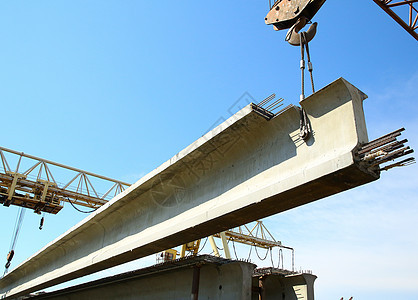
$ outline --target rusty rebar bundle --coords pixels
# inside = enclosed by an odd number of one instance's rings
[[[360,147],[357,153],[359,159],[367,164],[369,168],[378,167],[380,171],[386,171],[395,167],[400,167],[409,165],[415,163],[415,158],[411,157],[383,166],[381,165],[413,153],[415,151],[405,144],[409,141],[407,139],[397,140],[397,139],[405,129],[401,128],[372,141]]]

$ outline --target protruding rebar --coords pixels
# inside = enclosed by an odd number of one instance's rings
[[[273,107],[279,103],[283,102],[284,99],[283,98],[279,98],[279,99],[272,103],[272,104],[265,108],[267,110],[271,110],[272,108]]]
[[[380,167],[380,165],[399,158],[413,153],[414,151],[410,147],[404,145],[409,141],[405,139],[398,141],[396,138],[402,134],[400,133],[406,129],[401,128],[372,141],[362,146],[357,153],[357,154],[361,160],[368,163],[368,167],[379,167],[379,171],[393,169],[391,168],[405,166],[415,163],[415,159],[412,157],[403,160],[399,162],[396,162],[386,166]]]
[[[258,103],[257,105],[261,107],[269,102],[276,97],[276,94],[274,93],[272,94],[263,100]]]

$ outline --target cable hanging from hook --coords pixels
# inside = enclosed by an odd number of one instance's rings
[[[7,255],[7,261],[5,265],[5,267],[4,276],[7,272],[10,265],[15,253],[15,249],[20,232],[21,227],[22,225],[26,210],[22,207],[20,207],[18,211],[18,212],[15,223],[11,242],[9,252]]]

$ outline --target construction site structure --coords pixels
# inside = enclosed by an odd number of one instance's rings
[[[300,19],[305,20],[303,26],[299,27],[297,31],[301,29],[307,22],[309,22],[322,6],[326,0],[301,0],[287,1],[279,0],[273,1],[269,0],[269,6],[270,10],[265,18],[266,25],[273,25],[274,30],[279,30],[292,28],[296,23],[300,23]],[[418,41],[418,9],[416,7],[418,0],[373,0],[378,6],[414,38]]]
[[[37,300],[46,299],[50,300],[63,299],[75,300],[80,299],[143,299],[147,300],[162,299],[174,300],[179,299],[211,299],[215,300],[219,299],[266,300],[270,299],[287,300],[314,300],[314,282],[317,277],[313,274],[302,272],[292,272],[280,270],[276,268],[257,268],[253,263],[205,255],[192,256],[100,279],[51,292],[31,293],[30,299]]]
[[[0,146],[0,204],[6,207],[13,205],[19,207],[18,213],[12,235],[12,239],[9,251],[7,255],[4,274],[7,273],[15,253],[18,238],[22,225],[26,209],[32,210],[38,214],[47,213],[56,214],[63,208],[62,203],[67,201],[78,211],[89,213],[106,203],[112,198],[127,188],[130,184],[65,165],[6,148]],[[54,178],[64,179],[64,175],[69,178],[64,184]],[[44,227],[44,216],[40,221],[39,230]],[[91,211],[84,211],[76,206],[87,207]],[[105,188],[104,193],[98,192]]]
[[[397,140],[403,130],[398,130],[373,141],[369,142],[362,102],[367,96],[345,80],[340,78],[300,102],[307,115],[312,133],[306,141],[300,135],[301,108],[292,105],[277,114],[267,110],[265,105],[249,104],[227,120],[200,138],[111,200],[109,204],[92,213],[88,217],[4,276],[0,281],[0,293],[5,299],[18,297],[70,280],[134,260],[233,228],[261,218],[276,214],[379,179],[381,171],[413,162],[408,158],[397,162],[392,161],[412,152],[403,140]],[[211,171],[196,174],[202,161],[212,159]]]
[[[30,209],[39,214],[43,212],[56,214],[62,209],[61,201],[70,202],[76,209],[75,205],[96,209],[106,203],[110,199],[130,185],[127,183],[82,170],[6,148],[0,146],[0,156],[3,169],[0,169],[0,203],[7,207],[15,205],[20,207],[17,220],[11,248],[7,256],[6,273],[14,256],[19,231],[23,220],[25,208]],[[221,257],[213,237],[221,238],[226,258],[231,259],[228,241],[237,242],[267,249],[274,247],[279,247],[293,249],[282,245],[281,242],[277,242],[260,220],[256,222],[255,226],[250,230],[247,224],[234,229],[208,236],[215,256]],[[180,255],[181,259],[187,255],[197,256],[202,239],[183,244]],[[65,184],[60,184],[56,181],[57,175],[51,171],[51,166],[61,168],[75,173],[70,181]],[[176,250],[170,248],[157,256],[157,262],[175,260],[178,255]],[[98,187],[93,186],[93,177],[111,184],[110,188],[103,194],[98,193]],[[19,171],[24,163],[22,159],[29,159],[29,168],[22,172]],[[7,159],[7,155],[15,155],[16,166],[11,168],[10,159]],[[43,228],[44,218],[42,217],[39,229]],[[275,98],[270,96],[267,100]]]
[[[264,260],[270,252],[272,267],[274,267],[272,254],[273,248],[286,249],[292,250],[291,251],[292,262],[291,260],[292,271],[294,271],[294,249],[283,245],[281,241],[276,241],[276,240],[261,220],[257,220],[253,226],[249,227],[251,223],[218,233],[209,236],[202,247],[201,239],[183,244],[180,252],[174,249],[169,249],[157,254],[156,259],[157,263],[162,263],[176,260],[178,257],[183,258],[192,256],[196,256],[201,253],[208,240],[211,246],[212,252],[215,257],[222,257],[220,250],[224,251],[223,256],[227,259],[232,259],[230,245],[232,244],[234,249],[235,259],[243,259],[238,257],[235,248],[235,243],[243,244],[252,247],[262,248],[267,250]],[[219,248],[216,243],[214,237],[219,238],[222,244],[222,248]],[[279,253],[279,258],[278,267],[280,267],[280,250]],[[283,270],[283,258],[281,258],[282,268]],[[246,258],[249,259],[250,255]]]
[[[0,203],[6,206],[15,205],[34,210],[34,212],[40,214],[43,212],[57,214],[62,208],[61,202],[68,202],[74,205],[83,206],[89,208],[96,209],[106,203],[112,198],[130,186],[131,184],[72,167],[6,148],[0,146],[0,157],[1,161],[0,170]],[[66,183],[61,183],[55,180],[54,171],[54,167],[57,173],[67,172],[69,179]],[[102,194],[97,187],[97,185],[109,187]],[[16,165],[11,167],[9,161],[14,158]],[[15,156],[8,159],[6,155]],[[26,165],[25,169],[22,165]]]
[[[418,27],[417,23],[418,19],[418,10],[416,6],[416,2],[418,2],[418,0],[400,0],[396,1],[392,0],[372,0],[405,30],[413,37],[418,41]]]
[[[270,4],[270,10],[265,19],[275,30],[290,29],[285,39],[292,45],[301,47],[302,89],[300,107],[290,106],[275,112],[269,100],[247,106],[220,126],[136,183],[124,195],[120,194],[129,184],[0,147],[3,171],[0,175],[0,202],[5,206],[15,205],[32,209],[37,213],[59,213],[62,201],[95,209],[106,203],[114,191],[113,204],[93,214],[0,280],[0,296],[7,299],[20,296],[172,247],[178,242],[183,244],[179,261],[175,249],[166,250],[163,254],[163,264],[43,295],[32,295],[38,299],[59,299],[64,295],[70,299],[111,297],[112,293],[120,299],[129,298],[139,293],[142,299],[199,297],[238,299],[313,299],[313,282],[316,277],[310,274],[285,273],[273,268],[256,269],[251,263],[232,261],[228,241],[269,249],[280,247],[291,249],[265,235],[262,223],[258,221],[253,230],[227,230],[232,227],[302,205],[378,179],[381,171],[414,163],[414,158],[393,161],[412,152],[405,140],[397,141],[403,128],[368,143],[362,103],[366,95],[341,78],[315,94],[308,43],[316,34],[316,22],[305,32],[300,31],[310,21],[326,0],[306,0],[286,1],[278,0]],[[413,18],[415,0],[406,0],[395,3],[373,0],[416,38],[417,17]],[[237,135],[244,138],[231,146],[233,150],[221,158],[211,174],[204,174],[198,179],[190,175],[190,166],[216,151],[225,152],[225,145]],[[184,176],[180,204],[169,211],[157,205],[171,198],[179,199],[178,187],[173,188],[169,183],[175,175]],[[50,164],[76,172],[75,176],[65,184],[57,184],[51,171]],[[307,54],[313,94],[307,103],[304,94],[305,49]],[[409,5],[409,22],[404,24],[395,18],[391,7]],[[197,257],[203,236],[210,241],[216,257]],[[103,194],[98,194],[91,181],[92,177],[112,182],[112,186]],[[16,168],[10,168],[3,152],[19,155]],[[227,260],[221,259],[213,237],[221,238]],[[24,172],[19,171],[22,157],[37,161]],[[189,282],[184,289],[179,282],[192,276],[191,291]],[[154,222],[150,224],[137,217],[145,215]],[[161,192],[152,194],[153,188],[159,188]],[[260,229],[261,235],[253,233],[255,228]],[[271,157],[272,145],[277,155]],[[200,285],[200,277],[205,278],[204,283]],[[244,163],[251,161],[251,169]],[[115,210],[124,217],[114,215]],[[11,250],[8,261],[14,256]],[[134,280],[133,286],[125,283]]]

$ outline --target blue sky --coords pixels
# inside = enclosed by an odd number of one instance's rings
[[[299,49],[284,42],[285,32],[277,32],[263,23],[268,7],[267,1],[204,1],[77,1],[65,2],[3,1],[0,5],[0,96],[2,116],[2,146],[133,183],[198,138],[218,121],[236,112],[234,104],[246,92],[259,101],[274,92],[288,103],[298,104],[300,89]],[[337,299],[341,297],[359,299],[418,299],[417,250],[417,164],[409,167],[384,173],[379,181],[266,219],[267,227],[284,243],[296,248],[296,267],[311,270],[318,276],[315,287],[317,299]],[[416,89],[418,84],[417,42],[371,1],[327,1],[314,20],[319,22],[317,35],[310,45],[316,88],[320,88],[342,76],[370,96],[365,102],[365,111],[370,139],[404,126],[411,146],[418,150]],[[67,205],[58,216],[47,216],[44,229],[38,230],[39,216],[27,211],[13,266],[19,263],[80,220],[85,217]],[[7,254],[17,209],[1,207],[0,214],[4,230],[0,234],[0,254]]]

